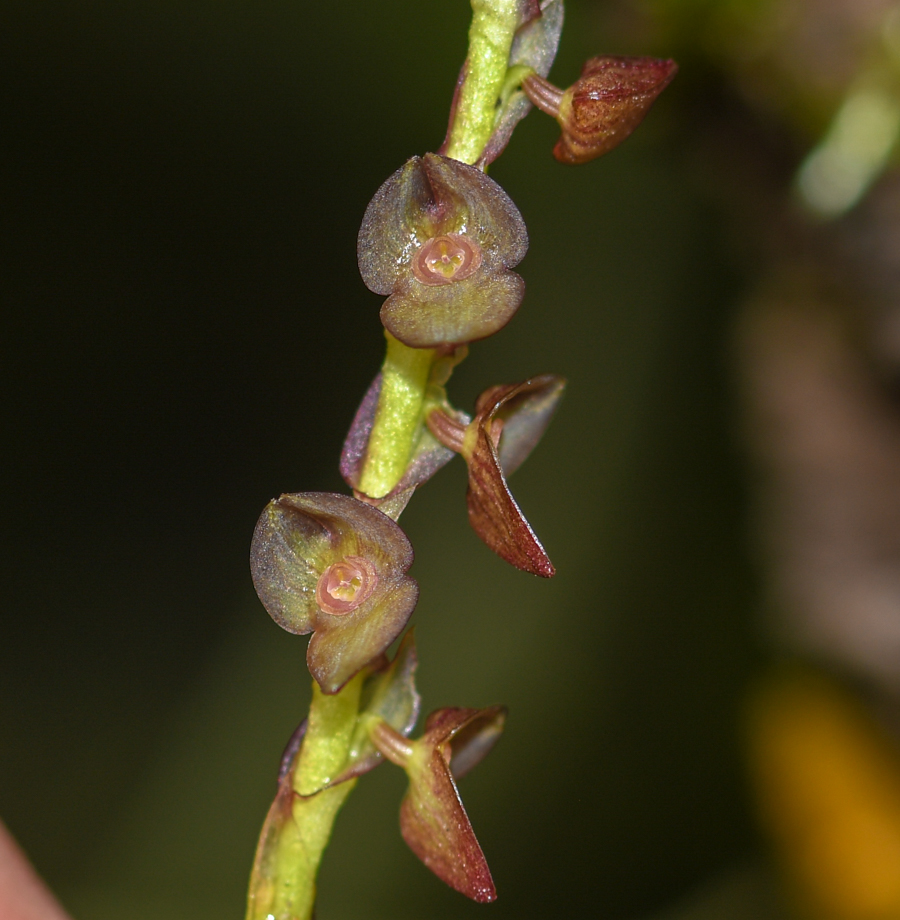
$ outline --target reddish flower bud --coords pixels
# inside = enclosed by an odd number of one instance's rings
[[[554,375],[543,375],[518,384],[493,387],[483,393],[476,404],[476,415],[467,427],[441,410],[433,411],[427,418],[429,429],[446,448],[460,452],[468,464],[469,480],[467,500],[470,524],[486,545],[512,565],[536,575],[551,577],[555,570],[548,556],[509,490],[506,479],[524,460],[537,443],[556,409],[565,384],[563,379]]]
[[[503,728],[506,712],[504,707],[496,706],[481,710],[453,708],[439,710],[429,715],[422,738],[409,742],[382,722],[372,729],[372,739],[383,755],[404,768],[411,781],[401,806],[400,821],[403,839],[428,868],[451,887],[478,902],[489,902],[496,899],[496,890],[486,861],[459,796],[454,777],[459,777],[477,764],[495,744]]]
[[[419,594],[415,581],[405,575],[413,559],[412,548],[399,526],[378,510],[349,496],[325,493],[286,494],[268,504],[257,525],[251,549],[251,570],[257,593],[272,618],[287,631],[298,634],[315,633],[306,652],[310,671],[325,693],[335,693],[365,665],[383,653],[405,627]]]
[[[521,262],[527,249],[527,234],[520,214],[505,192],[478,168],[435,154],[412,158],[382,185],[367,208],[358,239],[358,261],[363,280],[372,292],[389,296],[381,310],[381,320],[394,337],[412,348],[427,348],[460,344],[483,338],[501,329],[517,310],[524,293],[524,281],[509,269]]]
[[[557,119],[562,129],[562,135],[554,149],[554,155],[560,162],[572,164],[585,163],[611,150],[629,136],[643,119],[653,102],[677,73],[675,61],[645,57],[608,56],[592,58],[584,65],[580,79],[565,91],[560,90],[538,75],[530,74],[523,82],[523,89],[536,106]]]

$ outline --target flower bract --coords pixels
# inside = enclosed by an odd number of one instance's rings
[[[375,420],[381,388],[382,374],[379,373],[367,391],[358,409],[344,443],[339,467],[342,475],[357,497],[378,508],[395,520],[403,510],[415,490],[453,458],[454,452],[438,441],[425,425],[421,425],[403,476],[394,488],[382,498],[375,499],[359,491],[361,470],[367,454],[370,436]],[[444,388],[437,383],[429,385],[426,395],[426,405],[441,406],[446,413],[462,424],[469,424],[469,417],[452,409],[447,402]],[[461,358],[450,355],[440,359],[448,375],[453,363]]]
[[[509,69],[526,68],[533,71],[540,77],[545,78],[549,72],[555,58],[561,34],[564,15],[563,0],[527,0],[521,5],[523,21],[516,33],[510,52]],[[488,166],[503,152],[516,126],[529,112],[532,104],[525,93],[520,89],[511,92],[508,97],[502,95],[493,133],[477,162],[479,166]],[[451,117],[451,125],[448,131],[448,140],[451,132],[454,112]]]
[[[384,758],[370,738],[369,727],[373,720],[383,722],[402,737],[409,737],[418,718],[421,700],[415,686],[415,672],[418,664],[413,629],[406,633],[391,663],[384,657],[372,666],[372,672],[365,677],[360,702],[360,709],[350,743],[347,759],[339,775],[326,785],[334,786],[360,776],[382,763]],[[305,794],[313,794],[320,789],[301,790]]]

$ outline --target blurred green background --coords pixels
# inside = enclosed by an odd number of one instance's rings
[[[0,636],[0,813],[76,920],[239,918],[257,833],[273,793],[280,751],[308,704],[305,640],[280,632],[255,599],[246,562],[251,531],[263,504],[283,491],[343,490],[336,466],[345,430],[383,355],[378,298],[364,288],[355,266],[355,235],[368,198],[407,157],[439,146],[471,12],[466,1],[312,4],[283,0],[85,0],[47,4],[7,0],[0,18],[3,378],[2,632]],[[569,391],[548,436],[511,485],[560,573],[546,583],[503,566],[467,528],[464,472],[457,462],[420,492],[402,519],[416,549],[421,598],[416,614],[423,707],[508,703],[506,737],[461,789],[501,894],[496,906],[477,907],[441,885],[406,851],[395,822],[405,778],[388,765],[366,778],[345,808],[322,871],[318,918],[639,917],[661,913],[724,875],[741,891],[761,852],[746,802],[738,725],[742,691],[761,657],[753,616],[757,588],[745,544],[745,502],[729,354],[733,318],[744,281],[715,184],[721,177],[696,139],[696,124],[732,104],[702,67],[683,69],[632,140],[586,168],[562,168],[549,154],[558,131],[550,119],[532,113],[492,171],[523,212],[531,237],[525,303],[506,331],[475,347],[450,384],[451,399],[467,410],[483,387],[550,371],[569,378]],[[595,53],[677,53],[643,44],[600,3],[572,0],[554,77],[565,86]]]

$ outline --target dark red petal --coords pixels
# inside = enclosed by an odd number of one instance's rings
[[[483,903],[494,901],[497,895],[487,862],[475,835],[446,762],[438,750],[434,750],[426,765],[415,771],[410,771],[410,787],[401,805],[400,823],[403,839],[420,860],[446,884],[475,901]]]
[[[451,750],[450,766],[452,775],[457,779],[463,776],[480,763],[494,747],[504,728],[507,711],[505,706],[493,706],[479,711],[456,729],[450,738]]]
[[[547,374],[531,378],[519,384],[494,387],[481,394],[476,405],[476,417],[482,417],[485,421],[497,418],[503,421],[502,432],[496,449],[504,475],[508,477],[524,462],[539,441],[553,417],[566,384],[565,379],[556,375]]]
[[[469,473],[469,486],[467,498],[469,519],[472,527],[485,544],[502,558],[519,569],[544,577],[553,577],[555,570],[546,552],[516,503],[506,483],[495,447],[484,425],[480,425],[471,456],[467,457]]]
[[[401,806],[401,832],[406,842],[423,863],[447,884],[476,901],[487,902],[495,900],[496,892],[487,863],[463,806],[451,770],[458,757],[463,772],[475,765],[492,746],[502,729],[505,710],[500,706],[483,710],[451,708],[436,711],[429,716],[423,737],[412,745],[415,752],[405,765],[411,785]]]

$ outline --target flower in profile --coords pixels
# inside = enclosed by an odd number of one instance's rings
[[[287,494],[269,503],[256,525],[251,550],[251,570],[255,587],[266,610],[281,627],[294,634],[314,633],[307,651],[308,668],[325,693],[335,693],[371,660],[381,655],[405,627],[419,595],[416,582],[405,574],[414,559],[410,543],[398,525],[376,508],[349,496],[316,492]]]
[[[410,784],[401,805],[400,818],[401,833],[407,844],[425,865],[449,886],[478,902],[490,902],[496,900],[496,890],[487,863],[460,798],[455,780],[473,768],[490,751],[502,732],[506,714],[506,707],[495,706],[484,709],[444,708],[433,713],[427,718],[423,737],[410,742],[384,722],[375,723],[371,730],[372,740],[381,753],[406,771]]]
[[[543,577],[553,577],[555,570],[546,552],[510,492],[506,478],[519,467],[539,440],[554,414],[565,385],[564,379],[555,375],[542,375],[517,384],[495,386],[482,393],[476,404],[476,414],[467,426],[441,410],[432,411],[427,418],[428,427],[441,443],[462,455],[467,462],[469,476],[467,501],[470,524],[485,544],[505,560],[518,568]]]
[[[520,214],[505,192],[479,169],[435,153],[412,158],[381,186],[367,208],[358,238],[358,260],[363,281],[372,292],[388,296],[381,310],[381,320],[389,332],[409,347],[428,348],[462,344],[489,336],[504,326],[516,311],[524,294],[524,281],[510,269],[521,261],[527,249],[527,232]]]
[[[579,80],[564,92],[536,73],[530,74],[523,80],[522,87],[528,97],[538,108],[557,119],[563,133],[552,152],[558,161],[570,164],[582,164],[608,152],[628,137],[643,119],[651,105],[676,74],[678,65],[672,60],[645,57],[606,56],[591,58],[584,66]]]

